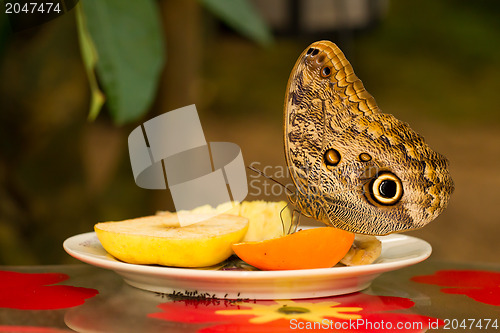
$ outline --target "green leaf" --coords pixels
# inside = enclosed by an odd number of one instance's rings
[[[205,7],[227,24],[243,35],[263,45],[268,45],[272,40],[272,36],[268,27],[248,0],[199,0]]]
[[[97,53],[95,49],[95,46],[88,32],[84,16],[80,5],[77,5],[76,10],[76,17],[80,48],[85,69],[88,79],[91,92],[91,98],[89,114],[89,120],[94,120],[99,113],[105,101],[105,97],[99,88],[95,74],[95,69],[97,62]]]
[[[164,64],[164,46],[159,14],[154,0],[131,1],[117,0],[82,0],[81,3],[88,30],[97,52],[97,63],[96,67],[99,80],[107,97],[107,105],[116,124],[122,124],[136,120],[147,112],[154,99],[161,71]]]

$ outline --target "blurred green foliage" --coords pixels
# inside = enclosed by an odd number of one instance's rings
[[[84,18],[79,21],[78,30],[88,30],[88,34],[80,32],[80,36],[87,36],[91,38],[80,38],[81,50],[90,49],[96,50],[97,55],[96,72],[105,94],[108,108],[116,124],[122,124],[135,120],[148,110],[156,94],[158,81],[163,67],[165,53],[164,49],[160,19],[155,0],[137,1],[109,0],[82,0],[80,9]],[[94,63],[94,57],[87,57],[94,52],[82,52],[85,64]],[[95,118],[98,112],[95,107],[90,114],[90,118]],[[93,86],[93,93],[95,96],[97,87]]]
[[[248,0],[199,0],[201,4],[202,4],[216,16],[222,20],[227,24],[243,35],[253,40],[262,45],[270,45],[272,38],[269,28]]]
[[[87,27],[85,16],[80,6],[75,9],[76,13],[76,19],[78,30],[78,34],[81,54],[83,59],[83,62],[89,83],[90,93],[90,101],[89,120],[95,120],[105,102],[105,97],[100,88],[97,79],[95,71],[97,66],[98,58],[98,54]]]
[[[157,92],[160,75],[165,61],[164,40],[157,3],[153,0],[134,1],[112,0],[83,0],[77,9],[78,25],[82,55],[88,75],[91,91],[90,119],[95,119],[104,103],[104,98],[96,81],[96,73],[105,95],[107,106],[115,123],[120,125],[137,120],[148,111],[155,98]],[[199,0],[205,6],[215,15],[239,32],[260,44],[267,45],[271,40],[270,31],[265,23],[247,0]]]

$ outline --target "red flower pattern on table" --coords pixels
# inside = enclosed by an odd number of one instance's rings
[[[415,303],[409,299],[400,297],[382,296],[377,296],[360,293],[348,295],[313,299],[293,300],[276,300],[236,301],[209,299],[205,300],[186,299],[163,303],[158,306],[162,311],[148,315],[153,318],[182,323],[205,324],[197,331],[201,333],[220,332],[246,332],[250,333],[269,332],[288,332],[306,328],[308,332],[324,332],[328,330],[338,332],[386,332],[390,331],[405,332],[425,332],[431,324],[434,328],[443,324],[442,320],[412,313],[408,311]]]
[[[446,287],[441,289],[441,292],[449,294],[458,294],[465,295],[479,302],[500,307],[500,272],[496,272],[475,270],[440,270],[431,275],[419,276],[414,276],[411,280],[416,282]]]
[[[98,294],[97,290],[93,289],[63,285],[53,285],[69,279],[68,275],[60,273],[25,273],[6,271],[0,271],[0,308],[7,308],[27,310],[39,310],[68,308],[83,304],[85,300]]]

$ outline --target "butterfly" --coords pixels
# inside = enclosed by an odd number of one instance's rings
[[[361,234],[381,235],[421,228],[434,219],[446,208],[454,188],[454,184],[449,172],[447,159],[430,148],[421,136],[411,129],[408,125],[389,114],[381,113],[374,99],[367,91],[340,49],[331,41],[320,41],[312,44],[301,54],[292,70],[287,87],[284,106],[284,144],[286,161],[296,190],[289,198],[296,211],[330,226]]]

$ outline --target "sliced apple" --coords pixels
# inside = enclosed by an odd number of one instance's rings
[[[176,213],[164,213],[160,215],[144,217],[116,222],[104,222],[96,224],[94,228],[99,239],[105,250],[116,258],[125,262],[136,264],[154,264],[179,267],[201,267],[214,265],[228,258],[232,253],[231,245],[242,240],[248,229],[248,219],[232,215],[219,215],[195,224],[180,227]]]

